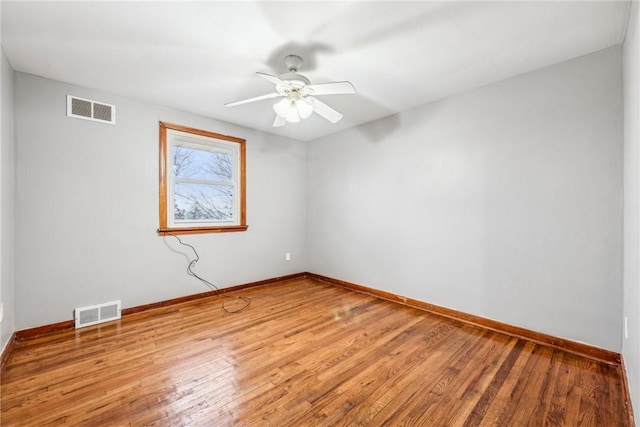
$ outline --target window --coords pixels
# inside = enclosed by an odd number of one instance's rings
[[[214,232],[243,231],[247,229],[245,206],[245,140],[201,130],[160,122],[160,222],[159,233],[186,234]]]

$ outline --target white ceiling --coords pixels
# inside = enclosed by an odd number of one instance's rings
[[[373,2],[355,1],[329,2],[145,2],[45,2],[4,0],[1,4],[2,24],[2,45],[9,62],[15,70],[122,95],[301,140],[309,140],[423,105],[440,98],[622,43],[624,39],[629,6],[629,1],[515,1]],[[228,108],[223,104],[272,92],[273,85],[255,74],[256,70],[276,75],[286,72],[283,60],[287,54],[299,54],[305,61],[300,71],[315,83],[348,80],[356,87],[357,95],[323,95],[322,100],[346,115],[338,124],[332,124],[315,114],[300,123],[272,128],[274,99]]]

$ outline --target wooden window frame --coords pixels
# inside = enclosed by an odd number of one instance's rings
[[[246,231],[248,227],[246,220],[246,143],[244,139],[165,122],[159,122],[159,221],[160,225],[157,231],[159,235],[174,234],[192,234]],[[172,130],[216,139],[239,144],[238,154],[239,158],[237,195],[240,199],[239,202],[238,223],[231,225],[216,225],[175,227],[170,226],[167,205],[167,200],[169,196],[169,174],[172,169],[167,163],[168,159],[167,153],[168,145],[167,130]]]

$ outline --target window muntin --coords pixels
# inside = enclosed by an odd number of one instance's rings
[[[247,229],[245,215],[245,159],[245,140],[172,124],[160,123],[160,225],[159,232],[170,232],[175,234],[228,231],[242,231]]]

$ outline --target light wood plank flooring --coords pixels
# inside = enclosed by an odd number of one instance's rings
[[[344,426],[348,425],[483,426],[626,426],[620,369],[549,348],[316,281],[301,279],[235,292],[253,299],[248,309],[236,315],[220,311],[222,295],[131,315],[111,324],[58,333],[18,343],[2,375],[1,426],[55,425],[114,426]]]

